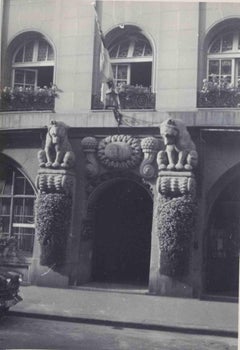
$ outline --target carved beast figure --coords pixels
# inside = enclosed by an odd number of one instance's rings
[[[72,150],[71,144],[69,142],[67,134],[67,126],[63,122],[51,121],[46,137],[45,147],[44,150],[39,151],[38,155],[39,163],[40,167],[55,168],[60,168],[67,169],[73,167],[75,159],[75,156]]]
[[[157,159],[159,170],[167,169],[172,170],[191,170],[197,165],[198,157],[195,146],[185,125],[181,120],[173,119],[168,119],[160,124],[160,133],[163,138],[165,146],[165,151],[160,151],[158,154]]]

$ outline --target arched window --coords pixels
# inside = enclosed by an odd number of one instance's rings
[[[109,50],[110,57],[113,69],[115,81],[118,86],[124,84],[135,86],[141,86],[151,88],[152,82],[151,83],[152,69],[152,49],[147,39],[140,32],[135,34],[125,35],[120,39],[117,42],[115,41],[110,45]]]
[[[1,162],[0,179],[0,238],[8,240],[11,236],[15,241],[16,249],[22,253],[24,257],[32,257],[35,230],[34,229],[34,206],[35,194],[33,188],[27,179],[20,171],[9,165]]]
[[[25,40],[22,44],[18,46],[14,53],[12,63],[12,83],[13,87],[18,87],[34,89],[38,87],[42,88],[45,87],[50,87],[53,82],[54,66],[54,52],[52,47],[44,38],[40,37],[35,39]]]
[[[208,51],[208,77],[211,81],[213,74],[218,79],[223,78],[227,79],[228,83],[232,84],[233,87],[240,87],[240,30],[226,31],[216,36],[209,46]]]

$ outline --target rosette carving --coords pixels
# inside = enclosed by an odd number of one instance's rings
[[[136,167],[140,163],[142,156],[142,154],[139,140],[129,135],[112,135],[114,136],[109,136],[100,141],[98,148],[98,155],[99,159],[104,166],[108,168],[119,169],[127,169]]]

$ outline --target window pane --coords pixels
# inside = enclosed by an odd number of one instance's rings
[[[44,40],[40,40],[39,43],[38,53],[38,57],[37,60],[40,61],[45,61],[47,56],[47,47],[48,45],[46,41]]]
[[[20,84],[24,85],[24,70],[20,70],[18,69],[16,70],[15,71],[15,79],[14,83],[16,84]]]
[[[119,51],[118,55],[119,59],[121,57],[127,57],[128,53],[129,46],[129,42],[125,42],[123,43],[122,44],[121,42]]]
[[[230,60],[222,60],[221,63],[221,75],[231,75],[231,73],[232,61]]]
[[[21,227],[14,227],[13,229],[13,233],[14,235],[17,239],[17,249],[22,251],[27,252],[31,255],[33,249],[34,237],[34,230],[33,228]]]
[[[118,65],[117,75],[117,79],[126,80],[127,78],[127,70],[128,66],[126,65]]]
[[[29,42],[31,43],[26,44],[25,49],[24,62],[29,62],[33,61],[33,54],[34,42]]]
[[[112,49],[111,47],[109,54],[111,58],[116,58],[117,57],[117,53],[118,51],[119,45],[115,45]]]
[[[18,52],[15,57],[15,62],[23,62],[23,48],[21,48]]]
[[[12,172],[10,171],[9,170],[8,175],[5,180],[5,185],[3,190],[3,194],[6,195],[10,195],[12,192]]]
[[[4,217],[0,217],[0,233],[5,233],[5,234],[7,233],[8,234],[10,230],[9,229],[10,217],[6,217],[8,216]]]
[[[144,47],[145,45],[143,44],[146,44],[142,41],[139,41],[135,43],[133,56],[135,57],[142,56],[143,54]]]
[[[151,56],[152,54],[152,49],[149,43],[147,42],[145,45],[144,56]]]
[[[210,53],[215,53],[220,52],[220,43],[221,43],[220,39],[218,39],[214,41],[210,49]]]
[[[20,195],[18,194],[24,194],[24,189],[25,179],[23,177],[19,178],[21,177],[16,177],[15,179],[14,194]]]
[[[11,199],[9,198],[0,198],[0,216],[4,216],[7,215],[7,217],[10,213],[10,209]]]
[[[214,74],[219,75],[219,60],[210,60],[209,63],[209,75]]]
[[[28,85],[34,85],[35,83],[35,79],[36,73],[33,71],[25,71],[25,83]]]
[[[53,49],[48,43],[48,51],[47,60],[53,60],[54,58],[54,54]]]
[[[25,194],[30,195],[34,195],[34,191],[32,187],[26,179],[25,190]]]
[[[229,35],[229,33],[225,35],[224,35],[222,39],[222,49],[223,53],[225,51],[232,50],[233,40],[233,35],[231,32]]]

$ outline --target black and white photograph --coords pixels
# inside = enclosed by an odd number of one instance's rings
[[[0,350],[238,350],[239,314],[240,182],[240,1],[158,0],[0,0]]]

